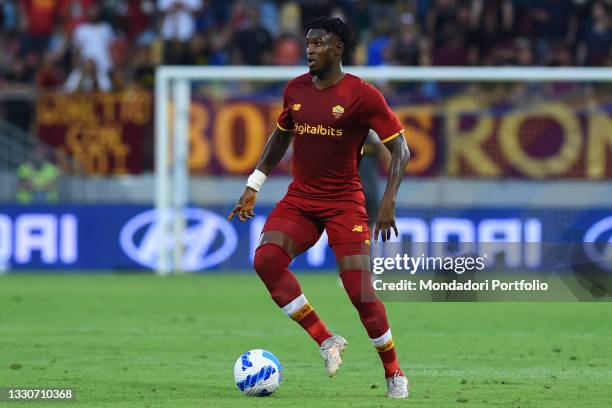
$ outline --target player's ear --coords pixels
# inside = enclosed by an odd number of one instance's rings
[[[339,58],[341,59],[343,53],[344,45],[342,41],[336,34],[330,36],[330,44],[331,42],[334,57]]]
[[[336,38],[335,49],[335,55],[341,59],[343,54],[344,46],[343,42],[339,39]]]

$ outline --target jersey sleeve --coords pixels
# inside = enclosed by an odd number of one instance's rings
[[[283,105],[282,110],[278,118],[277,123],[278,128],[284,131],[290,131],[294,129],[294,122],[291,115],[291,107],[287,93],[288,95],[289,83],[284,91],[283,96]]]
[[[384,143],[400,135],[404,130],[399,120],[386,102],[381,92],[373,86],[366,83],[364,88],[363,97],[363,106],[362,111],[363,119],[368,125],[372,129],[377,133],[382,143]]]

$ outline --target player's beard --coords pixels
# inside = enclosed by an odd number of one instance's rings
[[[325,77],[326,73],[330,71],[330,67],[328,66],[320,68],[314,67],[309,68],[309,73],[313,76],[315,76],[321,79]]]
[[[313,76],[319,76],[321,73],[321,71],[314,66],[313,67],[309,67],[309,73]]]

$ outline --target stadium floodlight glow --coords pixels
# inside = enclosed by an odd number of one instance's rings
[[[155,81],[155,199],[157,226],[160,230],[161,242],[166,242],[169,233],[177,242],[171,255],[167,245],[161,245],[156,270],[158,274],[168,274],[179,265],[183,250],[180,244],[184,222],[181,214],[188,201],[188,155],[189,103],[191,96],[190,80],[239,81],[285,81],[304,73],[307,68],[303,66],[226,66],[212,67],[178,66],[160,66],[156,68]],[[347,66],[346,71],[369,81],[404,81],[421,82],[428,81],[451,82],[552,82],[558,81],[579,82],[612,82],[612,68],[602,67],[571,67],[561,68],[539,67],[361,67]],[[170,101],[174,108],[170,126]],[[174,135],[172,149],[170,149],[171,128]],[[168,158],[171,150],[172,161]]]

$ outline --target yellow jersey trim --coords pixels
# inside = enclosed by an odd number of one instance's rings
[[[291,131],[295,130],[293,129],[287,129],[283,128],[277,121],[277,126],[280,130],[288,132]]]
[[[385,143],[397,137],[403,132],[404,132],[404,129],[401,129],[401,130],[386,138],[381,141],[383,143]]]

